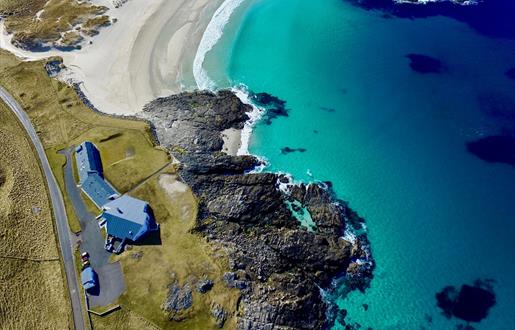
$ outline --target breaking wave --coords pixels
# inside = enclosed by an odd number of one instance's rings
[[[203,67],[204,60],[208,52],[213,48],[223,35],[223,31],[230,18],[233,13],[245,0],[227,0],[216,10],[203,35],[196,53],[193,64],[193,75],[198,88],[212,90],[216,87],[214,82],[209,77]]]

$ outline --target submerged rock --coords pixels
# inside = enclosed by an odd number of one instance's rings
[[[485,1],[473,0],[443,0],[439,1],[417,0],[342,0],[349,2],[355,6],[368,10],[377,10],[382,11],[382,17],[388,19],[394,17],[415,19],[439,16],[443,16],[451,18],[467,24],[478,32],[490,37],[497,37],[515,39],[515,21],[513,18],[513,12],[515,12],[515,1],[507,0],[489,0]]]
[[[463,285],[459,289],[453,286],[448,286],[444,288],[440,292],[436,294],[437,304],[442,310],[444,315],[448,318],[455,317],[468,322],[479,322],[488,316],[489,309],[494,306],[496,302],[495,295],[489,281],[478,281],[472,286],[467,284]]]
[[[475,141],[469,142],[466,145],[468,151],[484,161],[495,163],[505,163],[515,167],[515,137],[500,135],[490,136],[481,138]]]
[[[431,73],[440,73],[446,71],[445,67],[440,60],[426,55],[418,54],[409,54],[405,56],[410,59],[410,66],[413,71],[424,74]]]
[[[515,67],[511,68],[507,70],[506,69],[505,75],[510,79],[511,79],[515,80]]]
[[[265,124],[270,125],[275,118],[282,117],[288,117],[288,111],[285,107],[286,103],[287,102],[277,97],[267,93],[251,93],[250,98],[256,105],[266,109],[262,119]]]
[[[285,155],[290,153],[297,152],[303,153],[307,151],[305,148],[297,148],[283,147],[285,148],[281,148],[281,154]]]
[[[155,100],[146,106],[141,116],[153,123],[158,140],[181,161],[180,174],[199,199],[198,216],[194,232],[205,237],[209,241],[224,248],[229,258],[229,269],[223,278],[227,287],[240,289],[241,295],[237,329],[307,328],[320,329],[327,325],[326,314],[328,307],[321,294],[320,287],[331,291],[331,281],[337,276],[348,277],[352,288],[364,289],[372,275],[373,262],[366,242],[366,236],[360,240],[347,241],[342,238],[346,229],[361,228],[363,220],[343,202],[335,198],[330,188],[319,184],[292,185],[284,175],[270,173],[246,173],[261,162],[253,156],[230,156],[221,152],[222,144],[220,133],[227,128],[242,128],[251,108],[245,105],[231,92],[222,91],[217,94],[206,92],[185,93]],[[296,199],[310,214],[317,228],[316,232],[307,231],[293,215],[287,204]]]
[[[328,107],[326,107],[320,106],[322,107],[318,107],[323,111],[331,113],[336,112],[336,109]]]

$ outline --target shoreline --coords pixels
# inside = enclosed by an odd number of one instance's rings
[[[167,149],[183,164],[179,171],[181,178],[199,198],[197,225],[197,233],[210,241],[221,245],[229,259],[229,267],[223,275],[227,285],[239,289],[241,294],[241,312],[237,319],[237,329],[264,328],[277,313],[284,313],[285,317],[279,319],[276,325],[288,328],[306,328],[321,329],[333,321],[335,306],[324,297],[333,291],[332,284],[336,279],[352,289],[364,290],[370,282],[374,265],[366,235],[361,233],[351,236],[350,232],[357,227],[363,228],[364,220],[343,201],[336,198],[330,186],[322,183],[288,183],[291,179],[279,173],[248,173],[261,163],[259,159],[251,155],[241,156],[219,155],[224,151],[222,136],[226,138],[226,148],[230,138],[234,138],[248,120],[251,109],[231,91],[223,90],[217,94],[207,91],[185,93],[155,100],[146,106],[142,116],[153,123],[162,146]],[[311,231],[301,226],[301,219],[288,207],[293,203],[310,215],[316,230]],[[352,239],[347,241],[342,236],[346,230]],[[309,309],[313,314],[300,313]],[[282,183],[285,189],[277,189]],[[319,244],[322,240],[329,244]]]
[[[195,0],[160,0],[150,4],[144,1],[130,0],[117,9],[109,2],[98,0],[94,1],[109,7],[108,15],[118,20],[113,25],[101,30],[99,35],[94,37],[91,44],[83,44],[82,49],[67,52],[54,49],[43,52],[32,52],[17,48],[11,44],[11,36],[5,33],[4,21],[0,21],[0,47],[27,61],[38,60],[54,56],[61,56],[67,69],[60,78],[70,82],[80,82],[83,92],[96,108],[108,114],[121,115],[132,115],[141,111],[144,105],[156,98],[178,93],[187,87],[182,85],[183,78],[193,71],[193,60],[205,30],[213,14],[223,1]]]

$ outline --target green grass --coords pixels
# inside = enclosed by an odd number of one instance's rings
[[[8,32],[13,34],[13,43],[26,46],[33,44],[34,41],[39,41],[56,45],[61,38],[61,33],[70,33],[77,27],[91,19],[106,12],[107,8],[102,6],[96,6],[86,2],[79,3],[77,0],[51,0],[47,1],[31,0],[23,0],[19,1],[7,0],[0,0],[0,13],[7,13],[12,14],[5,18],[5,27]],[[70,42],[79,35],[76,31],[75,36],[69,35],[64,42]],[[40,11],[39,19],[36,19],[36,14]]]
[[[227,289],[223,282],[222,277],[225,271],[226,257],[220,249],[215,257],[212,247],[201,237],[191,233],[197,215],[197,202],[191,190],[184,184],[175,182],[173,175],[165,173],[163,177],[156,176],[134,191],[131,195],[149,202],[160,225],[162,245],[154,246],[133,246],[131,250],[126,252],[117,258],[122,261],[123,269],[126,279],[127,290],[120,300],[122,305],[152,321],[162,328],[179,329],[212,329],[216,328],[210,313],[211,304],[216,302],[224,307],[230,313],[235,311],[239,291],[235,289]],[[204,295],[193,289],[193,306],[181,315],[187,318],[180,322],[169,321],[167,315],[159,308],[165,300],[167,292],[167,288],[171,281],[171,274],[174,274],[180,285],[184,284],[189,276],[200,278],[206,276],[215,282],[213,289]],[[185,190],[170,193],[162,187],[163,182],[174,183]],[[227,322],[227,329],[234,328],[234,317]],[[136,259],[131,256],[135,251],[143,254],[141,258]],[[173,165],[165,171],[173,173]]]
[[[72,88],[48,77],[41,61],[23,62],[0,50],[0,85],[9,90],[27,112],[44,146],[58,183],[64,193],[63,166],[66,158],[56,152],[87,140],[94,142],[100,150],[106,179],[121,193],[130,191],[132,196],[146,200],[152,207],[161,229],[161,245],[147,246],[133,246],[131,250],[113,258],[121,261],[127,289],[118,302],[123,308],[103,318],[91,316],[96,329],[107,328],[133,329],[152,328],[154,324],[166,329],[211,329],[216,327],[210,315],[211,303],[219,303],[230,313],[235,313],[239,290],[229,289],[222,283],[222,277],[227,267],[227,259],[222,249],[215,249],[201,237],[191,233],[197,214],[197,201],[190,189],[182,184],[174,185],[181,187],[182,191],[168,192],[159,180],[175,183],[171,177],[163,177],[159,174],[145,181],[150,176],[170,161],[170,155],[163,149],[155,145],[148,124],[140,121],[122,119],[99,114],[85,107]],[[215,282],[213,289],[204,296],[194,290],[194,305],[183,314],[188,318],[181,322],[170,321],[161,308],[166,296],[173,272],[181,285],[192,275],[198,278],[206,276]],[[73,212],[67,194],[63,194],[71,229],[78,230],[78,222]],[[163,169],[161,173],[174,174],[177,166],[173,164]],[[235,317],[227,321],[226,329],[235,328]],[[133,252],[142,252],[143,256],[138,259],[132,257]],[[90,204],[89,209],[96,209]]]
[[[83,25],[82,23],[81,31],[85,33],[86,35],[93,36],[99,33],[99,29],[111,25],[111,21],[110,17],[106,15],[101,15],[103,16],[98,16],[87,20]]]
[[[46,154],[50,165],[60,188],[63,193],[63,198],[65,205],[68,222],[70,229],[73,233],[77,233],[81,230],[80,223],[73,209],[72,205],[65,187],[64,180],[64,167],[66,163],[66,158],[63,154],[58,154],[56,149],[46,149]]]
[[[13,113],[0,100],[0,171],[2,179],[0,183],[0,329],[19,329],[68,328],[72,326],[70,315],[71,311],[68,303],[55,234],[50,203],[47,192],[45,179],[39,165],[39,160],[25,131]]]
[[[36,12],[43,7],[47,0],[0,0],[0,13],[3,14],[25,15],[29,15],[32,12]]]
[[[147,330],[159,330],[160,328],[156,326],[136,313],[122,306],[121,309],[109,314],[105,316],[99,316],[92,314],[91,315],[92,322],[95,330],[124,330],[128,329]]]
[[[9,90],[27,112],[46,150],[47,156],[62,191],[65,191],[63,169],[65,158],[56,151],[88,140],[94,142],[100,150],[106,179],[118,190],[123,193],[135,186],[168,162],[171,158],[166,151],[155,145],[147,123],[140,121],[121,119],[99,114],[85,107],[71,87],[48,77],[41,61],[27,62],[20,62],[13,56],[0,50],[0,84]],[[64,194],[71,230],[77,232],[79,227],[68,197]],[[90,210],[97,210],[95,206]]]

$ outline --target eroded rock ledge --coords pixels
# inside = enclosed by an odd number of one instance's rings
[[[321,289],[330,289],[332,280],[339,276],[346,276],[347,284],[353,288],[364,289],[369,283],[373,266],[365,234],[358,235],[355,240],[347,241],[342,238],[346,229],[360,230],[363,220],[343,202],[336,199],[329,188],[318,184],[300,185],[288,184],[288,179],[282,175],[270,173],[246,173],[261,162],[253,156],[230,156],[221,152],[223,143],[219,132],[229,128],[242,128],[251,108],[243,103],[230,91],[222,91],[217,94],[206,92],[185,93],[155,100],[146,106],[141,116],[153,123],[160,143],[171,151],[181,162],[181,176],[192,188],[199,200],[199,212],[195,231],[212,243],[223,246],[228,252],[230,268],[224,277],[227,286],[240,289],[242,296],[240,304],[237,309],[237,324],[239,329],[319,329],[327,325],[328,304],[323,300]],[[288,207],[293,203],[309,212],[316,227],[312,232],[302,227]]]

